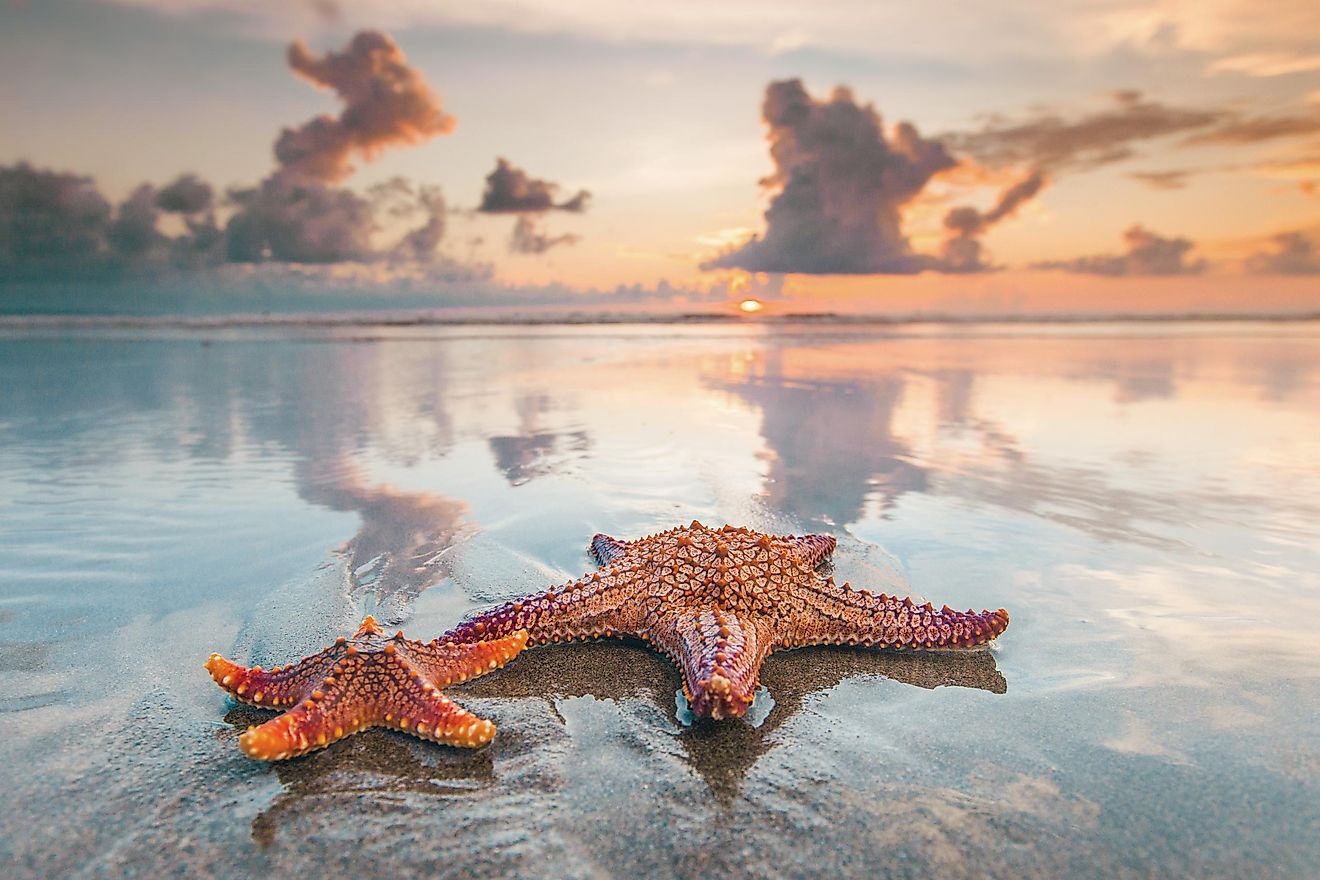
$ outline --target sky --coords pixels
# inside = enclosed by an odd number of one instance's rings
[[[412,305],[564,303],[586,307],[730,304],[754,296],[778,310],[937,314],[1320,311],[1320,8],[1313,3],[1216,0],[876,4],[868,2],[673,2],[650,8],[592,0],[452,4],[413,0],[270,2],[234,0],[0,0],[0,310],[41,310],[42,290],[164,284],[243,302],[243,290],[289,287],[363,299],[406,291]]]

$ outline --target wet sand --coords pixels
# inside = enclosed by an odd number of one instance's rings
[[[1320,858],[1320,737],[1314,719],[1320,651],[1309,629],[1319,604],[1320,328],[1301,326],[1092,339],[1089,333],[899,339],[819,330],[519,331],[364,340],[188,337],[160,341],[9,339],[1,344],[0,485],[0,782],[10,802],[0,816],[0,858],[9,877],[384,873],[438,877],[650,875],[976,877],[1305,877]],[[491,747],[467,752],[373,730],[296,761],[259,765],[237,751],[237,734],[269,713],[230,704],[201,669],[211,650],[270,666],[319,647],[369,612],[427,639],[480,605],[536,590],[589,569],[584,543],[596,530],[631,536],[694,518],[838,535],[835,577],[962,607],[1008,607],[1014,622],[992,651],[926,655],[806,648],[767,660],[758,723],[685,724],[676,670],[644,645],[622,642],[540,648],[450,694],[501,728]]]

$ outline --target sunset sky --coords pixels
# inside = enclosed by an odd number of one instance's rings
[[[577,290],[642,287],[720,302],[752,294],[798,307],[887,312],[1317,311],[1320,300],[1320,5],[1301,1],[1204,0],[881,4],[866,2],[674,2],[653,6],[585,0],[454,4],[417,0],[283,3],[229,0],[0,0],[0,311],[6,284],[57,281],[72,268],[79,285],[94,285],[103,271],[121,280],[139,270],[240,284],[289,273],[364,287],[406,282],[444,306],[451,288],[503,291],[532,284],[569,303]]]

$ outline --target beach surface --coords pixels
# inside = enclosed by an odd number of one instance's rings
[[[1320,848],[1320,322],[978,326],[752,325],[61,327],[0,327],[0,828],[0,863],[6,876],[606,876],[1282,878],[1313,876]],[[643,645],[619,642],[541,648],[448,694],[500,727],[490,747],[468,752],[372,730],[301,759],[266,765],[242,756],[237,734],[270,714],[231,703],[202,669],[211,651],[268,668],[316,650],[369,615],[429,640],[476,608],[559,584],[593,567],[585,547],[596,531],[630,538],[692,521],[836,535],[835,579],[959,608],[1008,608],[1013,623],[989,651],[926,655],[811,648],[771,656],[749,721],[690,725],[675,668]]]

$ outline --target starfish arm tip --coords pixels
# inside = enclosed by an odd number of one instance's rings
[[[294,757],[309,750],[301,747],[294,733],[295,720],[287,713],[270,720],[263,724],[250,727],[239,737],[239,746],[243,753],[252,759],[264,761],[279,761]]]
[[[442,696],[432,700],[418,699],[407,699],[396,703],[398,713],[386,713],[384,720],[384,725],[427,740],[459,748],[478,748],[490,742],[495,735],[497,728],[493,722],[478,717],[461,706]]]
[[[434,737],[437,741],[454,747],[474,749],[484,746],[491,742],[496,734],[497,728],[494,723],[488,720],[480,719],[470,715],[471,719],[468,723],[446,728],[442,731],[437,731]]]
[[[251,670],[229,660],[218,653],[213,653],[208,659],[204,667],[208,672],[215,683],[231,693],[237,693],[237,688],[245,682]]]

